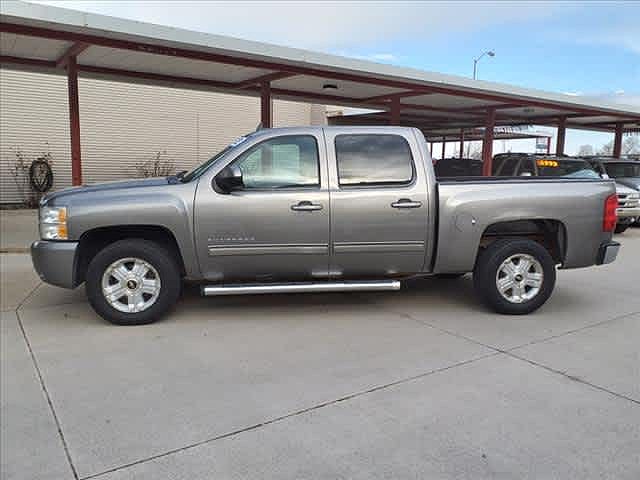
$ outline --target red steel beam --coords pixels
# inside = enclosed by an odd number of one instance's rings
[[[401,106],[404,109],[411,109],[416,110],[431,111],[445,113],[456,113],[461,114],[466,113],[451,109],[440,107],[434,107],[426,105],[416,105],[412,104],[402,103]],[[476,115],[479,117],[485,116],[480,112],[472,115]]]
[[[411,97],[426,95],[433,93],[431,90],[425,89],[423,90],[414,90],[403,92],[390,93],[364,98],[361,101],[365,103],[372,103],[382,101]]]
[[[394,125],[396,126],[400,125],[400,118],[401,108],[400,99],[401,98],[397,97],[392,99],[390,109],[390,125]]]
[[[269,82],[263,82],[261,85],[261,124],[262,128],[272,128],[272,107],[271,88]]]
[[[342,72],[337,72],[316,67],[304,67],[288,65],[276,62],[245,58],[240,58],[229,55],[170,47],[141,42],[134,42],[125,40],[103,37],[96,35],[62,31],[44,28],[0,22],[0,32],[13,33],[23,35],[70,41],[85,42],[94,45],[160,55],[185,58],[258,68],[326,78],[414,90],[425,89],[429,88],[430,92],[498,102],[508,102],[513,100],[506,96],[477,90],[473,91],[431,85],[427,86],[411,82],[386,78],[371,77],[365,74],[357,74]],[[527,105],[586,113],[597,115],[606,114],[614,116],[628,116],[621,113],[613,112],[606,112],[577,106],[565,105],[560,105],[550,102],[532,99],[522,100]]]
[[[251,86],[238,91],[235,83],[196,78],[135,71],[104,67],[84,65],[78,65],[78,71],[84,72],[117,77],[141,79],[172,84],[182,84],[222,90],[236,91],[238,93],[249,91],[260,94],[261,86]],[[296,98],[333,102],[347,102],[355,105],[359,103],[359,99],[350,97],[342,97],[330,95],[313,93],[308,93],[284,89],[271,88],[272,96],[282,96]]]
[[[12,56],[0,55],[0,63],[6,64],[25,65],[46,68],[56,68],[56,62],[52,61],[37,59],[18,57]]]
[[[613,157],[620,158],[622,149],[622,140],[624,123],[617,123],[615,126],[615,132],[613,148]]]
[[[563,116],[558,119],[557,133],[556,148],[556,155],[564,155],[565,145],[566,131],[567,117]]]
[[[89,48],[90,44],[83,42],[75,42],[57,59],[55,63],[57,68],[64,68],[71,57],[75,57],[77,60],[77,56]]]
[[[485,127],[482,149],[483,171],[483,176],[492,176],[492,166],[493,148],[494,132],[496,117],[496,110],[493,108],[488,108],[486,116]]]
[[[454,110],[463,113],[477,111],[485,112],[488,107],[495,108],[496,110],[505,109],[509,109],[525,107],[528,105],[524,103],[506,103],[491,105],[485,105],[466,107],[456,109]]]
[[[264,82],[270,82],[287,78],[297,75],[292,73],[279,71],[271,73],[248,79],[238,82],[235,84],[237,88],[241,89],[256,85],[260,85]]]
[[[81,149],[80,136],[79,94],[78,93],[78,74],[76,58],[72,56],[67,59],[66,65],[68,88],[69,117],[70,121],[71,158],[72,174],[72,186],[82,185]]]
[[[145,72],[141,72],[114,68],[84,65],[78,65],[78,71],[104,75],[147,80],[161,82],[174,83],[181,83],[188,85],[224,89],[235,89],[235,83],[187,77],[176,76]]]

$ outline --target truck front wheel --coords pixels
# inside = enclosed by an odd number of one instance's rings
[[[548,251],[542,246],[534,241],[526,239],[506,239],[496,241],[487,247],[480,255],[477,261],[473,276],[475,288],[484,302],[498,313],[509,314],[527,314],[534,311],[544,304],[550,296],[554,288],[556,279],[555,263]]]
[[[90,304],[100,316],[112,323],[120,325],[138,325],[151,323],[157,320],[175,304],[179,296],[181,288],[180,270],[169,252],[161,246],[151,241],[139,239],[127,239],[118,241],[106,247],[97,254],[90,263],[86,275],[86,291]]]

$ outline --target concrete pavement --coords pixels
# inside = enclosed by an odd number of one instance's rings
[[[2,451],[0,469],[3,479],[96,478],[106,479],[423,478],[638,479],[640,475],[640,306],[637,275],[640,264],[640,229],[631,230],[618,238],[624,243],[619,261],[611,266],[559,273],[557,291],[538,313],[524,317],[499,316],[485,310],[473,296],[470,279],[414,281],[397,293],[257,296],[253,297],[199,298],[196,289],[188,288],[181,303],[165,321],[144,327],[114,327],[99,319],[87,305],[82,288],[72,292],[39,283],[27,255],[2,255]]]
[[[34,209],[19,209],[15,210],[0,210],[0,253],[23,253],[28,250],[32,242],[38,239],[38,221],[37,219],[38,211]]]

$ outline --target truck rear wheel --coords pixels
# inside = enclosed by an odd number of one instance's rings
[[[151,323],[157,320],[175,304],[180,294],[181,280],[179,268],[174,262],[170,252],[154,242],[140,239],[129,239],[116,242],[106,247],[95,256],[89,265],[86,276],[86,291],[90,304],[101,317],[116,325],[138,325]]]
[[[533,312],[545,303],[550,296],[555,286],[556,274],[554,260],[546,249],[535,241],[524,239],[505,239],[496,241],[480,254],[473,275],[475,288],[484,302],[496,312],[506,314],[527,314]]]

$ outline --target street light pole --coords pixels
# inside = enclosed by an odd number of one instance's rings
[[[494,57],[495,56],[495,52],[491,50],[490,51],[486,51],[484,52],[478,57],[474,59],[473,74],[473,79],[476,80],[477,78],[477,65],[480,60],[486,55],[490,57]]]

